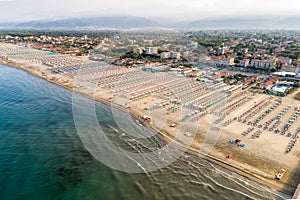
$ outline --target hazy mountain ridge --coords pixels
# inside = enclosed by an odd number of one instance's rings
[[[37,29],[66,29],[87,28],[92,28],[90,27],[97,28],[136,28],[153,27],[157,27],[158,25],[157,23],[145,18],[140,17],[120,16],[111,17],[107,16],[105,17],[101,17],[79,18],[73,18],[61,20],[45,21],[32,21],[20,23],[10,27],[14,28]],[[1,23],[0,26],[1,28]]]
[[[100,28],[112,29],[149,28],[153,27],[162,28],[186,29],[188,30],[211,29],[300,29],[300,16],[283,18],[277,17],[269,17],[243,18],[239,17],[231,18],[227,18],[203,19],[194,21],[190,21],[171,23],[168,25],[162,25],[157,21],[156,21],[141,17],[123,16],[103,16],[101,17],[77,18],[72,18],[61,20],[50,20],[46,21],[44,20],[32,21],[20,23],[0,23],[0,28],[5,29],[11,28],[14,29],[92,29],[102,29]]]
[[[300,17],[279,18],[263,17],[258,17],[256,18],[231,18],[205,19],[194,21],[190,23],[183,25],[178,28],[185,29],[253,29],[257,28],[264,29],[300,29]]]

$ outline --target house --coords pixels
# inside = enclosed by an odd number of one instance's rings
[[[235,64],[234,62],[234,58],[230,57],[229,58],[221,57],[222,56],[218,57],[213,57],[213,56],[211,57],[209,62],[214,65],[219,66],[231,66]]]
[[[246,54],[248,53],[248,48],[242,48],[241,51],[242,52]]]
[[[161,59],[167,59],[171,57],[171,53],[169,52],[162,52],[161,55]]]
[[[185,68],[187,69],[183,69],[182,72],[185,76],[186,75],[194,71],[193,70],[192,68]]]
[[[273,78],[272,78],[267,81],[263,83],[263,87],[267,89],[267,90],[271,90],[274,85],[277,81],[277,79]]]
[[[171,53],[170,57],[176,59],[180,59],[181,55],[179,52],[171,52]]]
[[[243,85],[247,85],[258,79],[258,76],[252,76],[250,77],[241,84]]]
[[[153,55],[158,54],[158,48],[156,47],[147,47],[146,50],[146,54],[149,55]]]
[[[212,52],[214,50],[212,46],[210,46],[206,49],[210,52]]]
[[[224,54],[228,52],[229,52],[229,48],[227,47],[222,47],[217,50],[217,54],[223,55]]]
[[[184,51],[182,56],[185,58],[189,56],[190,56],[190,52],[186,51],[185,53]]]
[[[219,54],[223,55],[225,53],[225,49],[223,48],[219,48],[217,52],[217,54]]]
[[[282,52],[283,51],[285,51],[285,48],[279,47],[280,48],[275,48],[274,51],[274,53],[278,54]]]
[[[279,63],[283,65],[287,65],[285,64],[290,65],[292,64],[292,59],[287,57],[280,57],[278,60]]]
[[[212,77],[215,79],[219,79],[221,78],[228,77],[230,74],[228,72],[222,72]]]

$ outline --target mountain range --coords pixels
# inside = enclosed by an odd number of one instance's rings
[[[182,22],[180,23],[170,23],[167,25],[157,20],[151,20],[143,17],[123,16],[102,16],[100,17],[73,18],[58,20],[41,20],[17,23],[0,23],[0,28],[3,29],[65,29],[69,30],[78,29],[88,29],[86,30],[95,29],[124,29],[147,28],[167,28],[191,30],[210,29],[300,29],[300,16],[281,18],[283,17],[254,17],[248,18],[244,17],[226,18],[213,18]]]
[[[284,18],[280,17],[253,17],[251,18],[241,17],[239,18],[227,18],[209,19],[205,19],[194,21],[182,26],[181,28],[186,29],[300,29],[300,17],[288,17]]]

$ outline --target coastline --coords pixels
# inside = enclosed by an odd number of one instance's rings
[[[202,158],[216,165],[238,174],[242,176],[246,177],[258,183],[266,185],[279,191],[286,194],[290,195],[294,192],[293,190],[284,188],[285,185],[283,183],[277,182],[277,184],[267,178],[264,177],[242,168],[239,166],[217,157],[209,154]],[[52,77],[44,76],[40,73],[34,71],[27,67],[26,64],[22,64],[17,62],[12,61],[8,61],[2,60],[0,64],[22,70],[32,75],[45,80],[52,83],[64,88],[72,92],[77,92],[95,100],[106,105],[115,107],[123,111],[128,111],[124,107],[113,104],[107,100],[102,98],[98,98],[91,94],[87,92],[81,91],[74,91],[74,87],[71,87],[72,83],[70,81],[68,84],[60,82],[59,79],[52,79]],[[148,127],[156,131],[163,140],[168,141],[175,139],[171,134],[164,130],[157,130],[154,126]],[[192,147],[187,148],[187,153],[198,156],[199,154],[199,149]],[[136,119],[139,119],[139,114],[134,111],[135,110],[130,109],[130,115]],[[178,144],[181,148],[186,146],[178,141],[175,141],[177,146]]]

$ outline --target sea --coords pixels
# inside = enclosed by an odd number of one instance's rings
[[[7,200],[124,200],[153,200],[176,199],[181,200],[198,199],[226,199],[230,200],[255,199],[287,199],[291,197],[258,183],[252,181],[233,172],[227,171],[196,156],[184,154],[172,164],[163,168],[147,173],[128,173],[113,169],[94,158],[84,145],[77,132],[72,111],[72,92],[15,68],[0,65],[0,200]],[[96,103],[97,120],[109,138],[115,143],[120,143],[121,148],[136,149],[142,152],[150,150],[147,145],[160,147],[166,144],[158,137],[150,137],[142,142],[131,135],[119,129],[114,120],[115,116],[118,112],[113,113],[110,107],[100,103]],[[131,129],[138,130],[138,126]],[[141,135],[143,130],[141,126]]]

